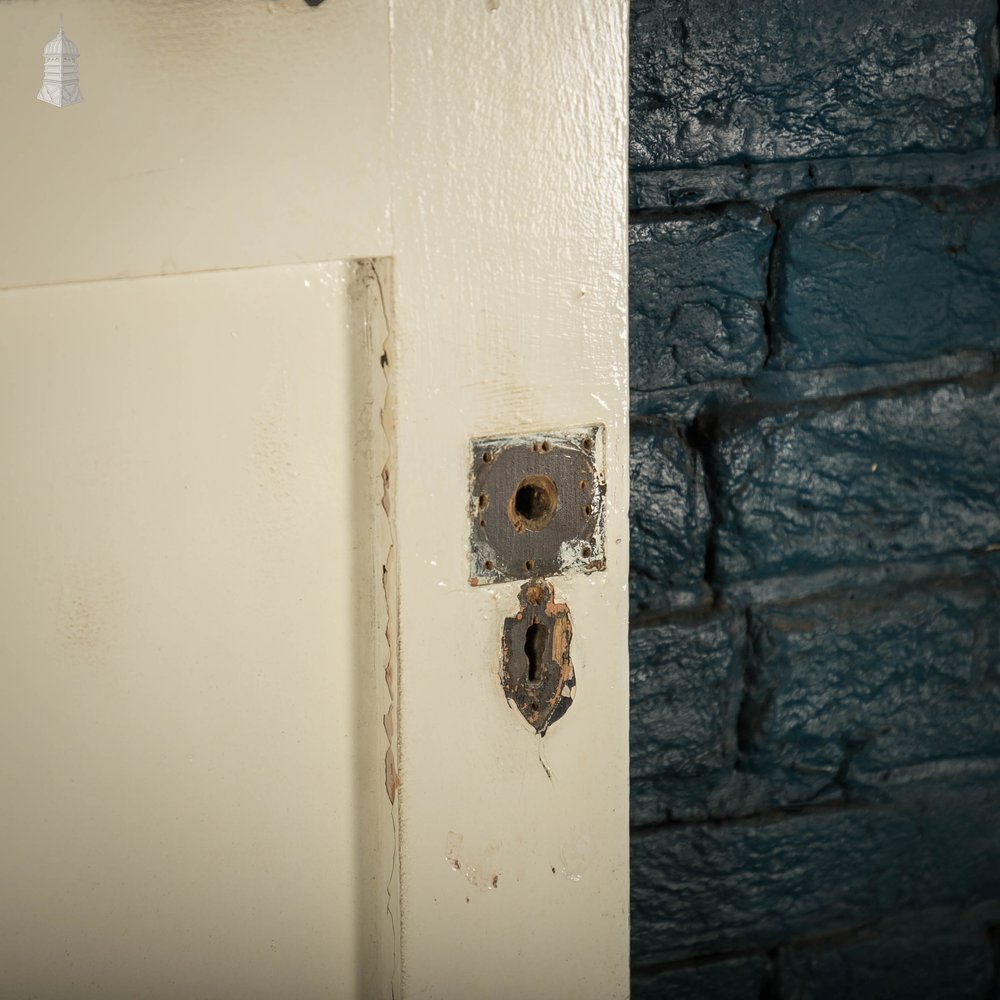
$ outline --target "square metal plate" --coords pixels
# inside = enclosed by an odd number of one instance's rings
[[[604,428],[599,424],[576,429],[474,439],[470,448],[470,584],[475,585],[559,575],[576,571],[588,573],[605,569],[605,483],[603,474]]]

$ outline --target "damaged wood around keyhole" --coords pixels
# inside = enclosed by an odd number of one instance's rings
[[[515,615],[505,620],[502,645],[501,681],[506,698],[538,733],[542,734],[569,709],[574,696],[576,683],[570,652],[572,628],[567,605],[556,603],[554,586],[543,580],[531,580],[524,584],[519,594],[520,608]]]

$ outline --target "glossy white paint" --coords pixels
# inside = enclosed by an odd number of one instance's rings
[[[0,287],[372,256],[390,252],[388,131],[389,69],[388,13],[386,0],[328,0],[322,11],[297,0],[192,0],[150,3],[139,0],[89,0],[85,3],[13,0],[0,3],[0,211],[5,237],[0,243]],[[42,49],[59,28],[60,17],[80,53],[78,67],[83,103],[57,109],[35,99],[43,73]]]
[[[402,977],[405,998],[606,998],[627,996],[628,845],[627,653],[626,4],[623,0],[502,0],[497,2],[393,0],[393,131],[396,148],[393,199],[396,304],[397,510],[400,610]],[[556,595],[571,608],[577,687],[574,705],[541,741],[505,701],[497,681],[502,620],[517,610],[517,584],[471,588],[468,577],[468,440],[473,436],[585,425],[596,420],[607,426],[608,571],[556,578]]]
[[[0,294],[0,519],[3,697],[0,701],[0,979],[2,996],[64,997],[360,997],[375,901],[370,887],[378,862],[370,827],[377,814],[379,757],[372,724],[374,626],[369,541],[359,527],[372,519],[367,448],[368,356],[349,302],[353,264],[326,264],[26,289]]]

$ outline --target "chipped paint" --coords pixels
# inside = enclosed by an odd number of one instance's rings
[[[393,930],[392,957],[393,964],[390,985],[391,995],[396,996],[400,972],[399,963],[401,922],[398,865],[398,841],[399,819],[397,798],[401,783],[397,764],[396,721],[397,717],[398,603],[395,563],[396,538],[392,512],[392,494],[393,478],[390,471],[395,461],[395,422],[391,378],[390,345],[391,327],[385,289],[377,265],[372,263],[371,274],[377,294],[376,324],[380,318],[383,337],[379,366],[383,381],[380,420],[387,447],[387,453],[380,477],[383,489],[381,503],[385,516],[388,545],[382,576],[382,585],[386,616],[385,638],[386,642],[386,658],[384,674],[389,701],[383,720],[387,741],[385,760],[386,774],[386,791],[392,811],[392,865],[386,890],[386,911],[391,921]]]
[[[446,839],[446,859],[455,871],[461,871],[461,863],[459,859],[463,841],[463,836],[450,830]]]
[[[385,739],[382,767],[384,775],[383,817],[373,834],[380,839],[384,860],[379,879],[384,886],[384,904],[379,925],[373,928],[381,950],[378,977],[371,985],[382,997],[401,996],[401,926],[399,873],[399,813],[401,778],[398,763],[398,595],[393,492],[395,484],[394,415],[392,388],[392,325],[388,293],[391,277],[391,264],[383,260],[364,260],[356,263],[359,306],[366,333],[366,346],[371,362],[369,393],[370,426],[373,439],[371,468],[374,530],[374,581],[377,585],[375,634],[380,677],[378,710]]]
[[[385,561],[382,566],[381,582],[386,615],[384,679],[389,696],[389,705],[383,717],[383,726],[388,742],[386,753],[386,790],[390,803],[394,805],[400,782],[395,760],[396,752],[395,732],[396,706],[396,620],[398,614],[394,565],[396,542],[392,516],[391,468],[395,459],[393,451],[394,418],[390,379],[390,324],[385,289],[376,262],[367,260],[361,264],[363,278],[375,300],[373,304],[373,318],[380,327],[383,335],[379,365],[383,383],[379,422],[385,439],[386,456],[379,476],[382,490],[380,503],[384,513],[387,532]]]
[[[560,867],[561,873],[568,881],[577,882],[581,881],[590,865],[593,853],[593,845],[592,838],[588,832],[576,837],[569,843],[563,846],[560,853],[561,866]]]
[[[461,873],[469,883],[479,889],[486,891],[499,888],[501,876],[497,863],[500,847],[498,842],[489,843],[483,850],[470,861],[467,854],[463,861],[464,847],[464,838],[462,834],[450,830],[446,838],[446,851],[445,858],[450,868],[457,873]]]
[[[523,585],[519,595],[520,609],[517,614],[505,620],[502,640],[500,677],[505,697],[542,737],[550,725],[562,717],[571,705],[575,692],[576,681],[570,653],[572,630],[568,606],[556,602],[553,585],[544,580],[531,580]]]
[[[394,805],[399,784],[399,779],[395,767],[395,761],[392,746],[386,749],[385,762],[386,779],[385,780],[386,790],[390,803]]]

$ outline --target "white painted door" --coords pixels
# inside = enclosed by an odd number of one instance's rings
[[[371,594],[355,583],[367,579],[365,452],[354,449],[364,430],[364,401],[355,392],[365,344],[353,330],[347,294],[351,265],[329,263],[12,290],[0,295],[0,471],[3,498],[0,657],[4,675],[0,753],[4,788],[0,975],[6,996],[360,996],[357,924],[365,886],[360,820],[365,807],[359,746]]]
[[[63,11],[65,33],[78,45],[82,103],[59,109],[37,101],[42,46],[60,26],[57,3],[0,5],[0,206],[7,224],[0,252],[0,677],[0,994],[45,997],[606,997],[627,995],[626,379],[624,309],[624,2],[592,0],[558,12],[539,0],[490,2],[337,0],[161,4],[100,0]],[[499,682],[501,629],[517,608],[518,583],[469,586],[469,440],[493,434],[542,432],[598,423],[604,428],[608,565],[550,580],[573,616],[577,699],[541,739],[506,702]]]

